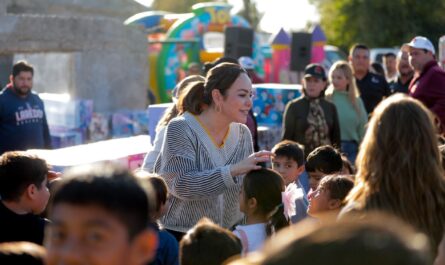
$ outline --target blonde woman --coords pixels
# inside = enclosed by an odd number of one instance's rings
[[[355,79],[353,75],[352,69],[347,61],[338,61],[330,68],[329,76],[330,84],[326,91],[326,98],[332,102],[333,102],[337,109],[339,119],[341,140],[341,150],[347,157],[350,162],[354,165],[357,154],[359,145],[365,133],[365,126],[367,122],[367,113],[360,97],[359,90],[357,89]]]
[[[402,94],[397,94],[388,98],[378,105],[374,111],[357,158],[358,171],[356,177],[355,186],[347,198],[347,204],[340,215],[352,210],[356,210],[366,212],[376,210],[380,210],[397,216],[428,236],[433,250],[436,250],[444,233],[445,219],[445,181],[441,164],[436,132],[431,112],[419,101]]]

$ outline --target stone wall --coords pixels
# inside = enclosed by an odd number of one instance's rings
[[[94,99],[95,111],[113,111],[124,108],[133,109],[145,108],[147,104],[146,97],[148,85],[148,65],[147,42],[145,33],[140,28],[123,26],[123,20],[117,16],[106,16],[108,10],[114,10],[118,7],[118,3],[122,4],[131,0],[74,1],[62,0],[15,0],[6,4],[7,13],[0,14],[0,57],[9,58],[13,53],[15,61],[19,59],[26,59],[36,67],[35,83],[34,88],[40,92],[67,93],[74,97]],[[95,9],[102,10],[97,16],[89,16],[84,13],[75,11],[87,9],[93,12],[95,6],[99,3],[108,3],[107,9]],[[57,10],[62,14],[30,14],[39,11],[39,2],[44,7],[46,2],[50,2],[54,5],[47,12]],[[63,13],[64,8],[78,2],[83,2],[74,11],[74,16]],[[125,8],[115,13],[123,14],[127,12]],[[5,5],[0,4],[0,12]],[[10,10],[21,11],[14,14]]]
[[[146,11],[148,9],[132,0],[0,0],[6,4],[7,12],[11,14],[48,14],[72,16],[85,16],[96,17],[101,16],[117,18],[122,20],[122,21],[138,12]]]

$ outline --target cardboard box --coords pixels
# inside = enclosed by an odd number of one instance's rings
[[[92,115],[93,111],[93,100],[85,99],[72,99],[66,94],[62,94],[42,93],[38,95],[43,100],[45,107],[45,111],[48,123],[51,126],[63,127],[72,129],[77,128],[87,128],[91,120]]]
[[[149,119],[147,110],[123,110],[112,114],[112,138],[127,137],[137,135],[148,134],[149,128]]]

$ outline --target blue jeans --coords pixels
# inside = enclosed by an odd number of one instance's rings
[[[356,141],[341,141],[341,151],[346,155],[348,159],[352,164],[353,165],[355,165],[355,162],[358,151],[358,145]]]

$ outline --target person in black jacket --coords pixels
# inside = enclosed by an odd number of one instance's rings
[[[340,130],[337,110],[334,104],[329,102],[324,99],[324,92],[327,86],[326,76],[325,71],[321,65],[317,64],[311,64],[306,67],[302,81],[303,87],[303,95],[300,97],[289,102],[286,107],[283,118],[283,132],[282,139],[295,141],[304,145],[305,149],[305,154],[309,154],[313,150],[319,146],[324,145],[331,145],[336,147],[340,147]]]

